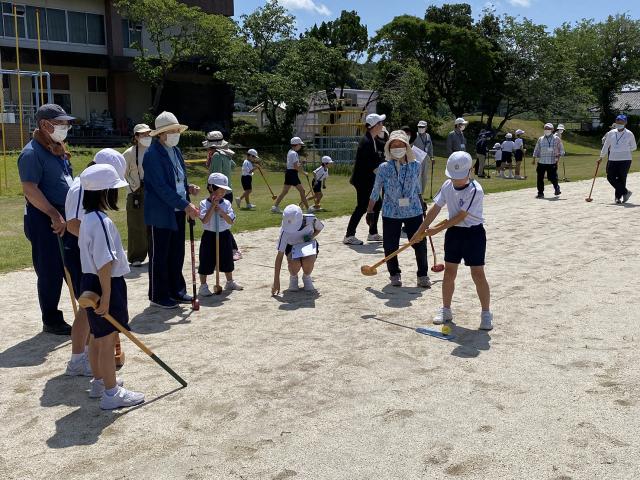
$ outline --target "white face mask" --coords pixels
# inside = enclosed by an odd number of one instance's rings
[[[549,136],[554,132],[551,130],[545,130],[544,132],[545,136]]]
[[[420,127],[419,129],[418,127],[418,132],[422,134],[426,132],[426,127]]]
[[[151,143],[152,139],[150,136],[146,136],[138,139],[138,142],[140,146],[145,147],[149,147]]]
[[[386,132],[382,131],[377,135],[379,137],[377,138],[384,139],[385,137],[385,133]]]
[[[623,124],[616,124],[616,128],[619,130],[621,130],[625,129],[625,125]]]
[[[51,139],[56,142],[61,143],[66,139],[68,132],[68,126],[64,125],[54,125],[54,132],[50,134]]]
[[[390,155],[395,159],[399,159],[403,158],[406,154],[407,152],[406,148],[390,148]]]
[[[174,147],[178,145],[180,138],[180,134],[178,133],[169,133],[168,135],[167,133],[165,144],[170,147]]]

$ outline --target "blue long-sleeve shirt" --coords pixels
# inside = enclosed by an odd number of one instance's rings
[[[394,161],[387,161],[379,166],[376,176],[370,199],[376,201],[379,199],[382,191],[384,188],[384,196],[382,210],[382,216],[388,218],[401,219],[414,217],[423,214],[420,191],[420,162],[414,161],[400,165]],[[400,198],[408,199],[408,206],[400,206]]]

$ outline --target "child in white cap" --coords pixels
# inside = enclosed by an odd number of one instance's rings
[[[522,135],[526,132],[518,128],[515,133],[516,137],[514,141],[515,172],[515,178],[521,180],[526,178],[520,174],[525,151],[524,142]]]
[[[213,295],[207,284],[207,276],[215,273],[216,263],[216,239],[219,235],[219,271],[224,273],[226,278],[225,290],[243,290],[242,286],[235,282],[233,278],[234,265],[233,252],[233,242],[230,230],[235,221],[235,215],[230,201],[224,198],[231,190],[226,175],[219,173],[213,173],[209,175],[207,189],[210,195],[200,203],[200,217],[204,228],[199,249],[199,257],[200,263],[198,269],[200,279],[199,296],[209,296]]]
[[[503,177],[502,156],[502,148],[500,143],[496,142],[493,147],[494,152],[494,156],[496,164],[497,177]]]
[[[444,243],[445,257],[445,268],[442,286],[443,305],[433,321],[436,325],[453,321],[451,306],[457,272],[460,262],[464,259],[466,266],[470,267],[471,273],[482,308],[481,315],[480,330],[491,330],[493,316],[490,310],[490,290],[484,271],[486,244],[486,234],[483,225],[483,189],[479,183],[469,178],[472,165],[472,158],[467,152],[454,152],[447,161],[446,175],[449,179],[443,185],[434,199],[434,204],[428,212],[424,221],[412,239],[416,241],[426,235],[436,234],[440,229],[428,228],[446,204],[450,221],[447,226]]]
[[[504,178],[510,179],[514,178],[512,170],[513,151],[515,146],[512,137],[512,133],[507,133],[504,140],[501,145],[502,155],[502,165],[507,167],[509,172],[508,175],[502,175],[504,168],[502,170],[499,175]]]
[[[87,168],[80,176],[81,185],[84,191],[83,206],[85,213],[79,229],[79,243],[82,271],[81,290],[94,292],[101,296],[97,308],[86,308],[91,333],[94,338],[90,345],[89,357],[93,373],[93,379],[89,396],[93,398],[100,398],[100,408],[107,410],[132,406],[144,402],[144,394],[124,389],[122,380],[116,379],[116,368],[114,357],[117,329],[102,316],[108,313],[125,328],[129,330],[128,321],[127,287],[123,276],[130,272],[128,261],[116,226],[106,213],[107,210],[117,210],[118,189],[128,185],[112,165],[94,165]]]
[[[312,189],[314,197],[314,205],[311,210],[316,211],[320,210],[320,203],[323,196],[322,189],[326,187],[326,180],[329,175],[329,166],[334,163],[330,156],[322,156],[321,165],[313,171]]]
[[[304,144],[300,137],[293,137],[290,141],[290,150],[288,151],[284,183],[283,189],[281,193],[277,198],[271,210],[272,213],[282,213],[279,207],[280,202],[282,201],[292,187],[298,190],[301,198],[301,202],[310,214],[308,203],[306,199],[305,192],[299,177],[299,172],[302,172],[306,177],[309,174],[303,170],[298,153]]]
[[[256,168],[256,164],[259,164],[259,159],[258,152],[254,149],[249,149],[247,152],[247,156],[242,165],[241,182],[243,189],[243,194],[235,199],[238,208],[240,208],[243,198],[246,202],[247,209],[254,209],[255,205],[251,204],[250,199],[250,195],[252,192],[252,179]]]
[[[287,256],[288,268],[290,274],[289,291],[295,291],[299,289],[298,273],[302,270],[303,287],[305,291],[316,291],[311,278],[318,252],[318,243],[315,239],[324,228],[324,224],[312,214],[304,215],[300,207],[296,205],[289,205],[284,209],[281,229],[277,247],[278,252],[275,260],[274,279],[272,287],[272,295],[280,293],[280,273],[283,257]]]

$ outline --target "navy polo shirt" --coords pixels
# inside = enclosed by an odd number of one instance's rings
[[[64,208],[67,193],[73,178],[71,163],[65,157],[59,157],[54,155],[46,149],[33,138],[23,149],[18,158],[18,169],[21,182],[29,182],[37,184],[39,188],[50,203],[55,206]]]

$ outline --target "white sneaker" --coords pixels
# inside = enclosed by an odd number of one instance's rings
[[[451,309],[445,307],[441,307],[436,315],[433,319],[433,323],[437,325],[443,324],[449,322],[453,321],[453,315]]]
[[[85,352],[81,359],[74,361],[70,360],[67,365],[65,373],[66,376],[85,376],[89,377],[93,376],[91,368],[88,358]]]
[[[227,281],[224,288],[229,291],[234,290],[239,290],[237,291],[243,290],[243,287],[239,284],[237,283],[233,280],[229,281]]]
[[[103,379],[97,380],[92,378],[91,383],[91,388],[89,394],[89,398],[101,398],[104,393],[105,389],[105,385],[104,384]],[[116,383],[118,387],[122,387],[124,382],[120,377],[116,377]]]
[[[369,234],[367,238],[368,241],[371,242],[379,242],[383,241],[383,236],[379,234]]]
[[[305,291],[316,291],[311,277],[309,276],[303,275],[302,278],[304,287],[303,287]]]
[[[291,291],[295,291],[299,290],[299,286],[298,277],[296,276],[290,276],[290,281],[288,290]]]
[[[106,392],[102,395],[100,403],[100,408],[104,410],[110,410],[125,407],[135,406],[144,402],[144,394],[127,390],[123,387],[119,386],[115,395],[111,396],[107,395]]]
[[[274,206],[271,207],[271,211],[272,213],[281,214],[282,212],[279,207],[274,205]]]
[[[238,208],[242,207],[241,206],[241,199],[238,197],[236,197],[235,200],[236,203]]]
[[[206,284],[201,284],[198,291],[198,296],[202,297],[206,297],[214,295],[212,294],[214,293],[210,291],[208,284],[204,283]]]
[[[482,311],[481,316],[481,322],[479,328],[480,330],[484,330],[488,331],[493,329],[493,325],[492,322],[493,318],[493,314],[489,311]]]
[[[363,245],[363,242],[354,236],[350,236],[348,237],[344,237],[343,242],[346,245]]]
[[[247,209],[248,209],[252,210],[256,208],[256,205],[252,204],[247,204]]]
[[[432,284],[430,280],[429,276],[422,276],[417,278],[417,287],[429,289],[431,288]]]

